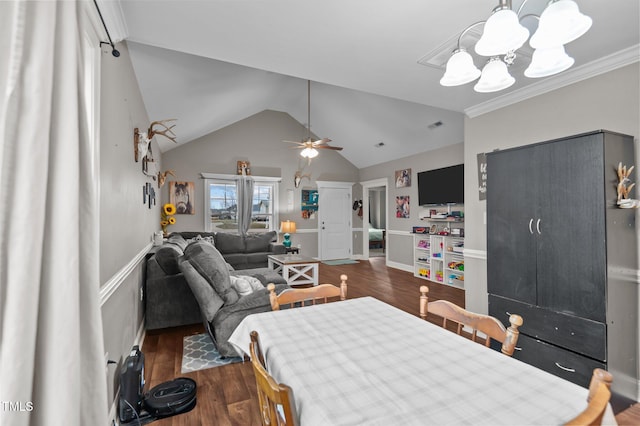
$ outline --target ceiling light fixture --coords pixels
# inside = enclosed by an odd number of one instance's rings
[[[511,0],[499,0],[499,4],[488,19],[469,25],[458,37],[457,45],[446,65],[445,73],[439,83],[444,86],[456,86],[468,83],[480,78],[473,90],[484,93],[506,89],[515,83],[515,78],[510,75],[507,66],[512,65],[516,58],[515,52],[522,47],[529,37],[529,30],[519,22],[525,18],[532,17],[539,21],[537,29],[529,41],[530,46],[535,49],[531,62],[524,75],[530,78],[540,78],[556,74],[570,68],[575,60],[565,53],[564,45],[582,36],[592,26],[592,19],[581,13],[574,0],[551,0],[540,16],[532,14],[519,15],[528,0],[524,0],[516,12],[512,11]],[[474,65],[472,56],[460,44],[462,38],[469,30],[484,23],[483,34],[475,46],[475,51],[478,55],[490,57],[482,72]]]

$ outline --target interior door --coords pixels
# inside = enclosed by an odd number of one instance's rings
[[[351,220],[351,188],[335,187],[319,187],[319,204],[318,208],[319,222],[319,260],[340,259],[351,258],[352,237]]]
[[[536,162],[540,167],[539,225],[537,230],[538,250],[538,306],[598,321],[605,322],[606,243],[605,214],[604,204],[603,147],[601,133],[539,145]]]
[[[487,285],[489,293],[532,304],[536,304],[536,275],[535,202],[535,170],[532,159],[532,149],[523,148],[487,154]]]

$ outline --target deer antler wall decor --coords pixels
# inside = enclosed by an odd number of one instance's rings
[[[295,172],[294,179],[294,184],[295,188],[298,188],[302,180],[302,179],[306,178],[310,180],[311,173],[306,174],[302,175],[300,170],[299,170]]]
[[[176,125],[167,126],[167,123],[178,119],[164,119],[166,120],[153,121],[150,125],[146,133],[144,132],[140,132],[138,128],[134,128],[134,158],[137,163],[141,159],[146,157],[151,139],[156,135],[161,135],[176,143],[176,136],[171,129]],[[162,128],[165,130],[158,129],[158,127]]]
[[[165,184],[167,176],[170,175],[176,177],[175,172],[175,170],[168,170],[164,172],[158,172],[157,176],[158,178],[158,187],[161,188]]]

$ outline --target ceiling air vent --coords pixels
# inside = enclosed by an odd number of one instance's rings
[[[374,147],[379,148],[384,146],[385,145],[384,142],[380,142],[376,144],[375,143]]]
[[[438,121],[433,123],[429,125],[428,124],[428,128],[432,130],[443,125],[443,123],[442,121]]]
[[[452,53],[457,47],[458,38],[462,31],[457,33],[419,59],[418,64],[438,69],[444,71],[447,63]],[[482,35],[483,27],[480,25],[469,30],[464,36],[461,41],[461,47],[466,49],[468,53],[472,55],[475,65],[481,70],[489,59],[488,57],[484,57],[476,54],[474,49],[475,45]],[[510,72],[523,71],[531,61],[533,51],[527,42],[526,44],[516,51],[516,59],[514,63],[510,68]]]

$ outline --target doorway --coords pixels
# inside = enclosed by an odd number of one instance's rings
[[[384,257],[386,262],[388,250],[387,222],[388,188],[387,178],[383,178],[370,181],[362,182],[363,192],[363,244],[362,251],[364,260],[376,256]]]

